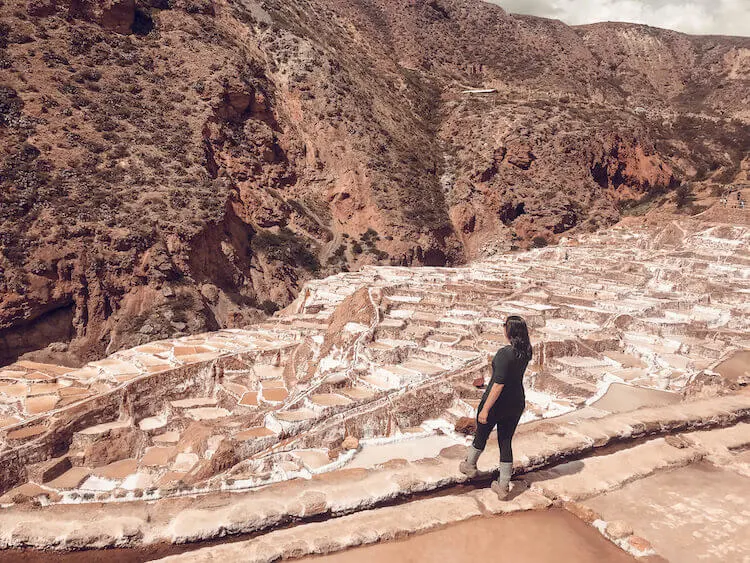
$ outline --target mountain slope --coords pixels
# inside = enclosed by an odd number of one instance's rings
[[[369,263],[453,265],[483,254],[546,241],[579,229],[603,228],[619,219],[622,206],[666,193],[687,181],[725,185],[748,179],[750,39],[690,36],[642,26],[615,24],[570,27],[556,21],[508,14],[497,6],[469,0],[300,0],[295,2],[238,0],[31,0],[2,3],[0,38],[0,364],[49,345],[32,357],[78,363],[124,347],[174,334],[243,325],[290,301],[306,279]],[[462,93],[474,86],[496,90],[489,95]]]

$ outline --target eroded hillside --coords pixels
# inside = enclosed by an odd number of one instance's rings
[[[412,265],[458,264],[486,253],[547,242],[573,230],[604,228],[618,220],[623,206],[664,194],[688,181],[725,185],[748,180],[750,39],[690,36],[641,26],[606,24],[574,28],[549,20],[509,15],[496,6],[473,1],[209,0],[119,0],[101,1],[7,0],[0,7],[0,167],[0,364],[36,349],[35,358],[75,364],[143,342],[198,331],[241,326],[291,301],[304,280],[369,263]],[[495,89],[489,94],[463,93],[470,88]]]

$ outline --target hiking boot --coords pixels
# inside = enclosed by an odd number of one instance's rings
[[[478,474],[477,461],[482,452],[483,451],[477,449],[470,445],[467,450],[467,458],[459,464],[459,471],[470,478],[474,478]]]
[[[501,462],[499,466],[499,476],[491,485],[491,489],[495,492],[500,500],[506,500],[510,491],[510,484],[512,473],[512,462]]]

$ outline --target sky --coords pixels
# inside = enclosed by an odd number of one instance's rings
[[[534,15],[559,19],[571,25],[608,21],[622,21],[646,24],[693,34],[713,34],[750,36],[750,0],[488,0],[500,5],[509,12]]]

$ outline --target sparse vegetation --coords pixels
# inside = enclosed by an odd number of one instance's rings
[[[352,241],[352,251],[356,254],[360,254],[365,251],[375,256],[378,261],[386,260],[390,257],[388,253],[377,248],[377,243],[380,239],[380,236],[377,231],[370,227],[360,236],[360,241],[359,243]]]
[[[347,264],[346,256],[346,244],[340,244],[334,252],[329,256],[327,261],[328,265],[333,266],[342,266]]]
[[[693,199],[692,186],[688,183],[682,183],[675,191],[675,203],[678,209],[682,209],[692,203]]]
[[[260,303],[260,309],[267,315],[271,315],[280,309],[279,305],[273,301],[269,300],[265,300]]]
[[[261,230],[254,235],[251,240],[251,246],[254,251],[265,255],[268,259],[280,261],[290,265],[297,266],[312,272],[317,272],[320,268],[320,263],[315,255],[297,235],[287,228],[281,228],[277,234],[267,230]]]
[[[187,284],[218,276],[224,286],[255,296],[253,268],[288,286],[290,296],[308,277],[347,268],[347,259],[388,261],[387,248],[399,248],[395,261],[420,261],[430,250],[433,263],[453,263],[476,245],[469,239],[501,222],[525,233],[545,233],[548,237],[510,241],[514,247],[541,246],[576,226],[595,231],[618,218],[613,189],[634,199],[620,203],[622,214],[639,214],[671,200],[687,212],[696,210],[690,197],[666,187],[630,181],[627,159],[634,146],[685,181],[698,168],[697,177],[721,185],[736,178],[750,135],[747,124],[719,116],[719,111],[734,112],[730,89],[712,88],[727,73],[698,61],[672,118],[653,120],[654,110],[637,115],[620,103],[645,86],[636,67],[628,75],[591,39],[596,64],[570,57],[577,35],[554,35],[561,45],[559,56],[541,59],[535,45],[491,40],[506,32],[507,19],[499,13],[475,19],[433,3],[387,5],[383,20],[363,19],[360,42],[352,42],[344,14],[313,18],[304,8],[274,0],[263,4],[273,23],[262,22],[241,3],[233,4],[216,20],[210,0],[137,2],[132,33],[113,33],[83,9],[52,17],[38,16],[12,3],[0,4],[0,69],[6,70],[0,90],[0,290],[30,291],[29,275],[67,276],[64,286],[75,286],[95,261],[102,294],[113,300],[109,314],[116,316],[117,301],[135,285],[154,283],[154,245],[167,243]],[[471,96],[456,104],[444,84],[473,84],[497,74],[508,84],[493,97]],[[370,34],[418,59],[413,68],[400,67]],[[437,43],[430,38],[432,23],[415,29],[415,21],[435,22],[457,18]],[[347,232],[321,268],[317,254],[335,238],[330,229]],[[466,205],[472,228],[455,233],[453,215]],[[236,49],[256,28],[264,29],[253,52]],[[260,295],[252,305],[267,312],[280,305]],[[367,216],[375,217],[380,230],[355,231]],[[343,178],[334,160],[340,158],[355,174]],[[518,157],[533,151],[533,167],[518,166]],[[490,163],[493,174],[480,183],[475,173]],[[265,75],[270,71],[284,76],[289,91]],[[603,149],[601,140],[613,136],[627,142]],[[179,28],[158,29],[179,11]],[[580,93],[601,90],[601,104]],[[303,123],[290,128],[292,106]],[[91,311],[107,309],[98,303],[87,305]],[[654,91],[661,105],[673,104]],[[187,313],[200,304],[184,302]],[[94,258],[91,248],[106,249]]]

